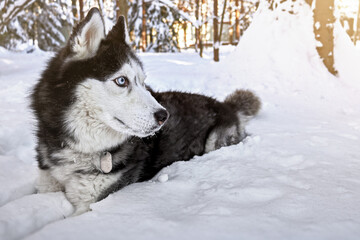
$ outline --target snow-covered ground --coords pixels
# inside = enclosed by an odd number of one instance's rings
[[[187,162],[178,162],[164,169],[151,181],[131,185],[101,201],[92,205],[92,211],[76,217],[68,217],[72,212],[72,207],[62,193],[42,194],[33,194],[36,175],[36,164],[34,158],[33,118],[28,108],[28,94],[42,70],[49,53],[16,54],[0,49],[0,239],[158,239],[358,239],[360,235],[360,80],[360,54],[351,44],[342,30],[336,25],[336,66],[339,71],[339,77],[334,77],[327,72],[316,52],[310,10],[306,7],[293,16],[282,12],[271,13],[262,9],[234,52],[223,55],[220,63],[216,64],[209,59],[200,59],[196,54],[188,52],[179,54],[140,54],[145,65],[148,78],[147,83],[157,90],[178,90],[202,93],[222,99],[237,88],[253,89],[263,100],[263,108],[259,116],[251,121],[247,128],[251,135],[242,143],[215,151]]]

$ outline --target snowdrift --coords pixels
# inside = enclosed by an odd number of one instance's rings
[[[289,99],[289,90],[294,97],[301,95],[302,104],[313,105],[314,101],[337,98],[343,99],[350,96],[345,92],[352,88],[356,92],[360,90],[358,78],[360,74],[359,66],[360,60],[359,51],[356,51],[348,36],[337,21],[334,31],[335,39],[335,47],[334,51],[335,61],[335,66],[339,73],[337,78],[330,74],[324,65],[316,50],[316,43],[313,31],[313,24],[312,11],[309,6],[301,1],[294,3],[294,14],[290,14],[281,7],[271,11],[267,8],[267,4],[261,4],[252,24],[246,32],[235,52],[226,59],[228,74],[234,78],[228,78],[230,84],[239,79],[244,87],[253,87],[270,95],[274,93],[281,95]]]

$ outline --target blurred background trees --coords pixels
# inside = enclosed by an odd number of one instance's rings
[[[0,46],[10,50],[21,50],[28,49],[28,51],[37,47],[45,51],[53,51],[64,45],[70,33],[73,26],[83,18],[91,7],[98,7],[105,16],[105,22],[109,29],[119,15],[124,15],[127,20],[133,47],[137,50],[159,52],[176,52],[182,49],[194,48],[202,55],[203,49],[213,47],[214,37],[222,40],[220,45],[236,45],[245,29],[250,25],[253,16],[259,4],[259,0],[229,0],[225,1],[219,0],[212,1],[204,0],[2,0],[0,4]],[[214,15],[214,6],[218,8],[221,16]],[[214,36],[214,29],[217,30]]]
[[[18,49],[21,44],[28,46],[35,45],[45,51],[54,50],[54,49],[63,45],[68,37],[74,23],[74,18],[71,11],[71,2],[63,1],[59,1],[53,2],[45,0],[6,0],[2,2],[0,7],[1,9],[0,13],[1,17],[0,28],[0,45],[8,49]]]
[[[205,48],[213,49],[215,62],[219,60],[219,47],[225,45],[236,45],[240,40],[244,32],[249,26],[261,0],[0,0],[0,46],[12,50],[24,50],[31,51],[36,48],[46,51],[53,51],[64,45],[74,25],[81,20],[91,7],[98,7],[105,17],[106,28],[109,29],[120,15],[124,15],[127,20],[133,48],[139,51],[166,52],[175,52],[190,48],[195,49],[201,57]],[[326,34],[331,35],[328,31],[336,18],[331,18],[332,23],[320,22],[329,20],[322,17],[329,4],[333,7],[329,13],[334,17],[334,2],[337,7],[340,21],[355,44],[360,38],[359,0],[267,0],[270,10],[291,2],[301,1],[313,7],[314,11],[314,18],[320,17],[314,22],[319,22],[319,28],[313,28],[316,38],[323,36],[318,41],[328,46]],[[322,55],[331,55],[329,49]]]

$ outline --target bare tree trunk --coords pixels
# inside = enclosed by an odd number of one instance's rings
[[[220,31],[219,34],[219,43],[221,43],[222,31],[223,31],[224,17],[226,9],[227,4],[227,0],[224,1],[222,16],[221,17]]]
[[[213,12],[214,10],[213,17],[213,45],[214,57],[214,61],[217,62],[219,61],[219,48],[220,42],[219,44],[218,26],[218,0],[213,0],[214,5],[213,6]]]
[[[202,22],[205,22],[205,26],[202,24],[199,30],[199,46],[200,50],[199,53],[200,57],[203,57],[203,41],[201,31],[204,27],[205,28],[205,32],[206,32],[206,28],[207,26],[205,20],[205,18],[202,14]],[[203,4],[205,0],[200,0],[200,13],[202,13],[203,8]]]
[[[235,14],[235,42],[238,42],[240,38],[240,16],[239,1],[241,0],[235,0],[235,5],[236,9]]]
[[[315,4],[314,15],[314,28],[315,38],[318,42],[317,50],[325,65],[331,74],[336,75],[337,72],[334,67],[334,53],[333,55],[334,47],[334,38],[333,31],[335,19],[334,14],[334,0],[316,0]]]
[[[78,17],[77,3],[76,5],[77,0],[72,0],[72,11],[73,15],[77,20],[79,16]]]
[[[146,50],[147,45],[146,26],[146,7],[145,0],[142,0],[142,49],[144,53]]]
[[[229,33],[229,42],[232,46],[233,44],[233,33],[232,18],[232,9],[233,8],[229,7],[229,26],[230,24]],[[231,0],[230,1],[231,3]]]
[[[196,21],[198,25],[196,29],[195,30],[195,51],[197,52],[199,42],[200,38],[200,28],[201,28],[199,24],[199,20],[200,0],[196,0],[196,4],[195,15]]]
[[[84,9],[83,0],[79,0],[79,8],[80,16],[80,20],[84,19],[84,14],[83,7]]]
[[[152,44],[154,41],[153,36],[154,38],[153,33],[153,28],[151,28],[149,32],[150,32],[149,36],[150,40],[150,44]],[[177,40],[177,42],[178,42],[178,41]]]
[[[243,13],[245,13],[244,0],[241,0],[240,14],[239,17],[240,15],[242,20],[243,19],[245,14]],[[241,29],[239,25],[239,34],[238,40],[239,42],[240,38],[243,34],[243,29],[242,27]],[[240,22],[239,23],[240,25]]]
[[[204,32],[203,36],[207,37],[208,23],[207,14],[210,10],[209,9],[209,4],[207,4],[207,0],[203,0],[203,4],[205,4],[205,9],[203,17],[205,23],[204,26]],[[205,38],[203,42],[204,43],[203,46],[207,47],[208,40]]]
[[[32,41],[32,45],[35,46],[36,44],[36,40],[38,40],[38,22],[37,18],[34,22],[33,36],[31,37],[33,38]],[[33,9],[31,10],[34,14],[35,10],[35,8],[39,7],[38,6],[38,4],[34,3],[36,4],[33,4],[31,8]]]
[[[179,34],[175,34],[174,32],[176,31],[173,31],[174,34],[172,35],[175,35],[176,39],[176,48],[180,50],[179,43]],[[175,32],[179,32],[181,27],[180,25],[177,25],[176,29],[178,30]]]
[[[116,13],[117,17],[122,16],[126,17],[125,18],[126,23],[128,26],[128,10],[129,8],[127,0],[116,0],[116,6],[117,4]]]
[[[185,50],[187,47],[187,34],[186,33],[187,29],[187,25],[186,21],[185,21],[182,26],[183,27],[184,35],[184,42]]]
[[[358,36],[360,33],[360,0],[359,1],[359,7],[357,17],[356,23],[354,36],[354,40],[353,40],[355,45],[356,45],[357,39],[360,36]]]

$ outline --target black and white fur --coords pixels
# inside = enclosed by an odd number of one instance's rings
[[[87,16],[73,31],[67,45],[52,58],[32,94],[32,107],[38,121],[37,136],[37,156],[40,172],[37,186],[38,192],[64,191],[68,199],[75,207],[75,216],[88,210],[91,203],[98,201],[129,184],[150,179],[162,168],[180,160],[189,160],[195,155],[200,155],[227,145],[239,143],[245,136],[244,121],[255,115],[260,107],[260,100],[250,92],[239,90],[232,94],[223,102],[201,95],[177,92],[154,92],[144,84],[145,76],[141,62],[128,45],[128,36],[124,20],[121,16],[113,29],[105,36],[104,24],[100,12],[94,7]],[[104,174],[99,167],[100,157],[107,152],[111,152],[113,168],[110,173]],[[122,88],[113,81],[120,77],[128,78],[128,85]]]

